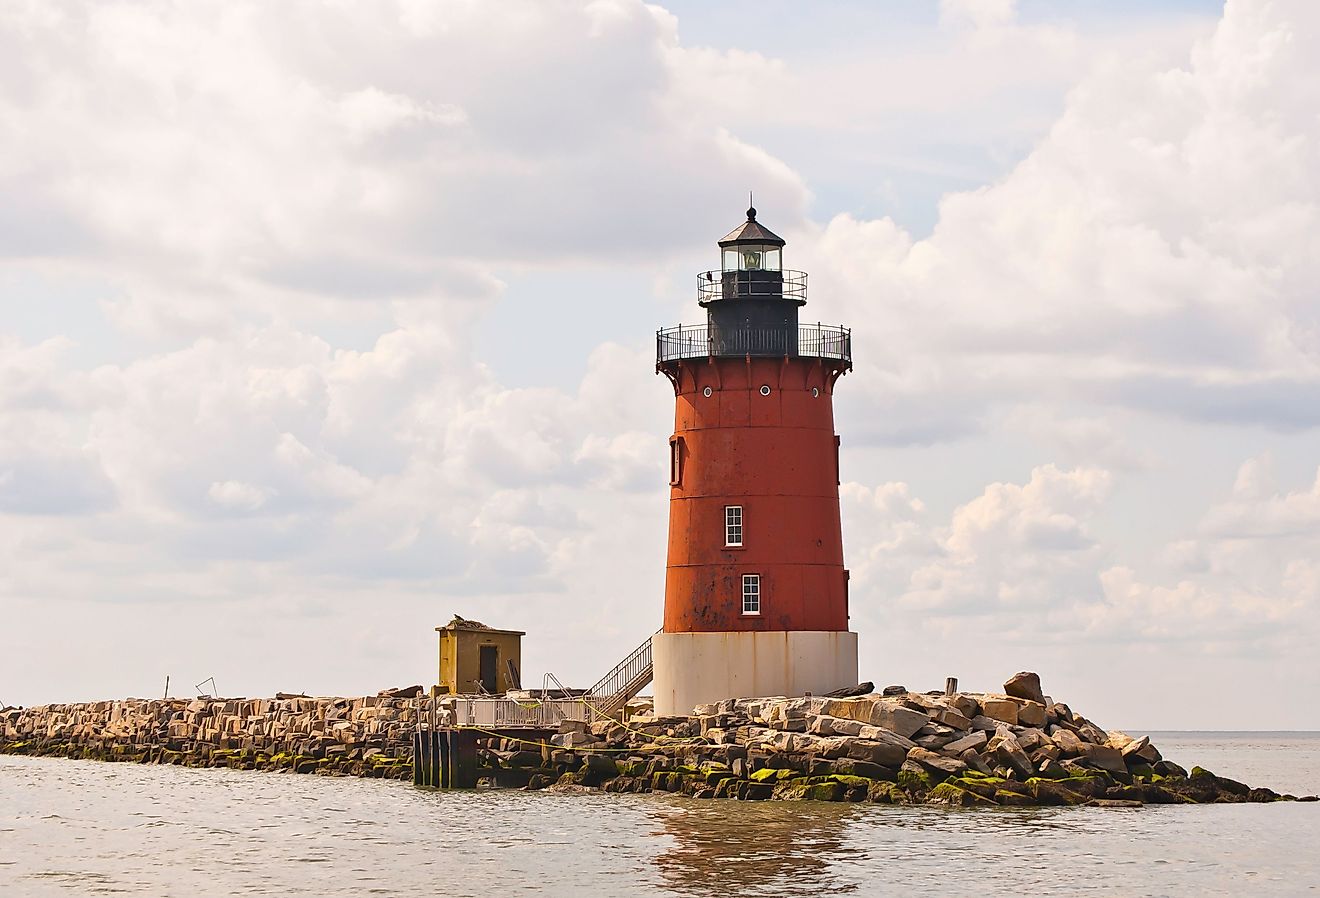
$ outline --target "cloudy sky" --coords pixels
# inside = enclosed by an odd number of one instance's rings
[[[853,326],[857,368],[838,388],[845,543],[864,678],[928,689],[954,674],[969,688],[993,688],[1018,668],[1040,670],[1048,691],[1112,727],[1314,729],[1320,668],[1320,6],[1308,0],[972,0],[798,3],[338,0],[282,2],[0,2],[0,704],[154,695],[213,677],[223,694],[360,693],[434,678],[434,631],[454,613],[525,631],[524,669],[586,686],[660,624],[672,391],[653,371],[654,328],[700,320],[691,275],[718,262],[713,241],[739,222],[751,189],[764,222],[788,238],[786,265],[811,273],[809,318]]]

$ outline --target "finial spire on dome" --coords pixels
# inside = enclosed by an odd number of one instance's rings
[[[772,245],[781,247],[785,245],[785,241],[756,220],[757,212],[754,206],[749,206],[746,213],[746,220],[719,241],[719,245],[726,248],[730,246],[760,244]],[[752,203],[752,195],[749,191],[749,203]]]

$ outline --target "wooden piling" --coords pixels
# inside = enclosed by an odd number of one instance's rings
[[[417,729],[413,736],[414,785],[421,788],[449,789],[458,788],[467,789],[476,788],[478,776],[477,749],[478,732],[471,730],[456,728],[443,728],[433,730]]]
[[[452,755],[449,743],[450,730],[435,730],[433,734],[433,751],[435,778],[435,788],[448,789],[452,787],[452,775],[451,771]]]
[[[477,733],[471,730],[453,729],[448,731],[450,735],[449,747],[450,755],[449,761],[450,775],[449,788],[473,789],[477,784]]]
[[[415,788],[421,785],[420,778],[420,755],[419,751],[420,745],[420,730],[414,729],[412,736],[413,781]]]
[[[951,696],[957,693],[958,681],[957,677],[946,677],[945,694],[947,696]]]

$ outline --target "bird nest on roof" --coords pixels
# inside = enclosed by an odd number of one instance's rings
[[[485,624],[474,620],[468,620],[454,613],[452,620],[446,626],[447,629],[491,630],[492,628]]]

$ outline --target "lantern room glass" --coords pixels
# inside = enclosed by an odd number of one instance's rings
[[[722,255],[722,269],[726,271],[749,270],[781,270],[781,247],[771,244],[753,244],[723,248]]]

